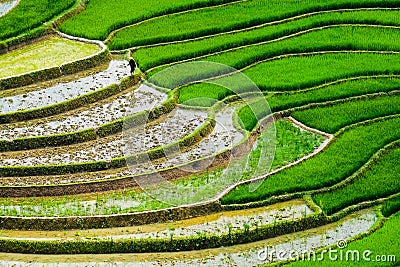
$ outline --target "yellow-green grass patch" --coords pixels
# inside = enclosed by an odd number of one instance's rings
[[[4,54],[0,55],[0,78],[18,75],[47,68],[56,67],[68,62],[81,59],[99,52],[101,48],[94,44],[89,44],[75,41],[59,37],[51,37],[47,39]]]

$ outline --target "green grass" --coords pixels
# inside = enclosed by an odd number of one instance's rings
[[[12,10],[5,16],[0,18],[0,41],[5,40],[9,38],[14,37],[29,31],[42,25],[64,11],[73,6],[76,2],[76,0],[23,0]]]
[[[278,173],[267,178],[257,190],[250,192],[248,185],[240,186],[222,198],[221,202],[225,204],[242,203],[263,200],[275,195],[316,189],[332,185],[341,181],[351,175],[367,162],[373,154],[386,145],[400,138],[400,129],[398,126],[400,122],[400,118],[398,117],[376,122],[367,125],[357,126],[346,131],[332,142],[325,150],[314,157],[303,162],[291,168],[286,169]]]
[[[356,23],[360,23],[380,25],[399,25],[398,17],[400,16],[400,11],[393,11],[369,10],[371,11],[335,12],[322,14],[284,23],[269,26],[265,26],[261,28],[211,37],[194,41],[151,47],[141,48],[134,52],[134,56],[140,65],[142,70],[146,70],[153,67],[182,60],[205,55],[241,46],[263,42],[305,30],[326,25]],[[355,35],[349,31],[343,35],[343,30],[330,30],[324,35],[324,39],[317,38],[304,49],[309,49],[316,41],[320,44],[329,44],[328,41],[335,42],[351,43],[364,47],[369,44],[378,44],[373,49],[381,49],[381,46],[398,46],[393,42],[389,42],[386,37],[384,45],[380,40],[376,39],[378,30],[365,30],[367,35],[371,34],[372,39],[365,38],[361,41],[359,36]],[[115,41],[110,43],[110,49],[117,49]],[[296,47],[288,46],[289,48],[296,49]],[[278,47],[276,51],[282,51]],[[266,49],[261,53],[265,53]]]
[[[153,17],[194,8],[199,7],[209,6],[232,1],[230,0],[182,0],[178,1],[164,0],[116,0],[112,1],[96,0],[90,0],[85,11],[74,17],[69,20],[60,27],[60,31],[73,35],[86,38],[104,40],[111,31]]]
[[[267,44],[243,48],[230,52],[222,53],[217,55],[204,58],[207,61],[218,62],[239,69],[243,68],[253,63],[276,56],[291,53],[298,53],[322,51],[355,50],[377,50],[381,51],[390,50],[399,51],[399,46],[397,40],[398,34],[398,30],[390,29],[352,26],[342,26],[344,27],[330,28],[312,32],[299,36],[280,41]],[[290,71],[290,69],[285,68],[285,71]]]
[[[246,75],[258,85],[262,91],[283,91],[303,89],[339,79],[353,77],[363,75],[388,74],[393,74],[400,73],[400,62],[397,55],[386,55],[367,53],[368,54],[350,53],[341,53],[337,54],[329,54],[301,57],[291,57],[280,60],[259,64],[243,72]]]
[[[272,164],[271,169],[277,169],[290,163],[295,161],[304,156],[311,153],[322,143],[324,139],[323,137],[303,130],[284,120],[280,120],[275,122],[276,128],[276,136],[277,140],[276,147],[277,147]]]
[[[305,91],[298,91],[274,93],[269,93],[266,97],[272,111],[279,111],[311,103],[321,102],[343,98],[361,95],[369,93],[384,92],[400,89],[400,79],[394,78],[383,78],[379,79],[371,78],[370,79],[350,80],[346,82],[331,85],[317,89],[304,92]],[[209,103],[199,103],[195,101],[189,102],[192,99],[196,100],[200,98],[208,98],[214,100],[221,100],[230,95],[235,94],[230,90],[228,90],[224,87],[216,85],[203,83],[183,87],[180,91],[179,102],[196,106],[209,106]],[[243,108],[240,114],[244,116],[248,109],[249,108]],[[266,101],[261,101],[263,105]]]
[[[367,79],[352,80],[331,85],[315,89],[304,91],[298,91],[279,93],[271,93],[266,96],[266,99],[272,112],[277,112],[313,103],[317,103],[336,100],[349,97],[360,96],[366,94],[382,92],[388,92],[400,89],[400,78],[365,78]],[[187,105],[198,106],[210,106],[217,100],[221,100],[228,95],[232,94],[232,92],[223,87],[207,84],[200,84],[181,88],[179,102]],[[248,105],[239,110],[239,116],[246,130],[251,131],[259,121],[255,117],[261,118],[267,115],[261,113],[266,109],[262,106],[265,105],[265,100],[251,104],[253,108],[252,110]],[[253,114],[254,110],[257,114]]]
[[[236,94],[239,95],[245,92],[248,93],[252,93],[251,100],[257,97],[262,97],[263,95],[255,83],[242,73],[234,73],[222,78],[209,80],[202,83],[198,83],[183,86],[179,91],[179,102],[183,103],[190,100],[190,103],[184,103],[187,105],[201,106],[202,104],[198,102],[198,98],[206,98],[212,101],[209,102],[215,102],[215,100],[221,100],[230,95]],[[150,78],[151,81],[155,77],[156,84],[164,83],[172,87],[178,82],[189,78],[194,78],[192,74],[195,71],[199,69],[207,69],[208,71],[212,71],[217,75],[221,75],[217,73],[230,73],[235,70],[224,65],[207,62],[193,62],[195,63],[190,63],[192,68],[185,68],[186,64],[173,66],[170,69],[174,69],[182,65],[182,70],[187,69],[186,73],[187,77],[185,77],[185,73],[182,71],[180,72],[184,75],[180,75],[176,72],[171,72],[168,70],[158,73]],[[157,76],[168,77],[167,75],[159,75],[164,72],[169,73],[175,73],[175,76],[168,79],[158,79]],[[164,80],[168,80],[165,83]]]
[[[0,199],[0,215],[31,216],[63,216],[118,213],[132,211],[154,210],[168,207],[168,204],[158,200],[154,197],[162,193],[162,189],[154,188],[149,189],[145,192],[139,192],[134,189],[128,189],[124,191],[117,191],[98,194],[95,199],[98,203],[96,210],[91,213],[87,211],[81,202],[94,199],[77,196],[53,197],[40,198],[10,199]],[[276,131],[276,154],[272,164],[271,168],[275,169],[294,161],[313,151],[324,140],[321,136],[305,131],[300,130],[291,123],[285,120],[280,120],[275,123]],[[189,203],[196,201],[196,198],[209,198],[214,197],[217,192],[217,188],[210,190],[200,190],[206,185],[213,182],[218,183],[221,178],[237,181],[237,177],[231,177],[223,176],[224,169],[219,168],[200,174],[192,175],[174,182],[183,193],[181,198],[175,200],[177,205]],[[236,172],[234,171],[235,176],[239,175],[244,179],[250,179],[255,168],[254,163],[259,162],[263,142],[259,141],[258,145],[250,154],[250,168],[246,168],[247,160],[247,156],[237,163],[238,168]],[[113,204],[113,200],[137,201],[139,206],[125,210]],[[23,207],[22,212],[19,212],[13,205],[19,205]],[[192,198],[188,197],[193,190],[197,190],[197,194],[193,195]],[[34,209],[36,205],[40,208],[38,210]]]
[[[221,100],[229,96],[235,94],[231,91],[224,87],[218,85],[210,84],[204,83],[206,84],[196,84],[183,87],[180,91],[179,96],[179,103],[182,103],[186,105],[195,106],[203,106],[208,107],[213,105],[216,101]],[[207,100],[200,101],[198,100],[202,98],[207,99]]]
[[[400,166],[399,162],[400,156],[400,149],[398,148],[391,151],[380,159],[372,168],[364,173],[352,183],[342,188],[333,191],[317,194],[313,196],[314,202],[321,207],[325,214],[330,215],[348,206],[356,204],[364,201],[373,200],[380,198],[389,196],[400,192]]]
[[[341,128],[349,124],[355,123],[381,116],[386,116],[400,113],[400,95],[395,95],[393,96],[382,96],[374,98],[342,103],[331,106],[320,107],[302,111],[295,112],[291,115],[296,119],[313,128],[316,128],[325,132],[332,133],[332,134],[336,132]]]
[[[400,213],[396,213],[386,221],[382,228],[378,229],[376,232],[372,233],[368,236],[350,243],[347,247],[342,250],[343,251],[344,259],[347,252],[357,250],[360,252],[361,261],[333,261],[329,259],[328,253],[325,254],[323,261],[300,261],[289,264],[288,266],[292,267],[324,266],[334,267],[349,266],[371,266],[375,267],[384,266],[397,266],[400,258],[400,240],[398,237],[398,227],[400,224]],[[395,255],[397,261],[393,262],[379,262],[375,261],[375,255]],[[362,260],[363,251],[370,250],[372,253],[370,257],[371,261],[366,261]],[[340,251],[334,255],[340,256]]]
[[[369,78],[358,80],[348,81],[311,90],[296,92],[278,93],[267,95],[266,99],[272,112],[276,112],[305,105],[312,103],[317,103],[362,95],[372,93],[383,92],[387,92],[400,89],[400,79],[396,78]],[[239,116],[246,130],[251,131],[259,121],[255,117],[261,118],[269,114],[262,114],[262,111],[266,109],[261,106],[265,104],[265,101],[260,101],[252,104],[253,109],[247,106],[243,107],[239,112]],[[254,110],[257,114],[253,114]]]
[[[351,52],[351,53],[342,52],[338,53],[317,54],[304,56],[290,56],[277,60],[259,63],[241,72],[239,76],[244,74],[258,86],[261,91],[269,92],[284,91],[291,91],[303,89],[341,79],[367,75],[396,74],[400,74],[400,62],[398,59],[399,54],[388,54],[366,53]],[[188,64],[176,65],[155,75],[150,77],[150,81],[160,86],[172,89],[180,85],[185,84],[191,81],[197,81],[211,77],[218,76],[222,74],[232,72],[229,68],[224,65],[204,62],[193,62],[190,69],[184,67]],[[215,82],[232,84],[228,80],[235,80],[234,74],[226,77],[214,79]],[[248,87],[239,84],[241,92],[246,92]],[[184,89],[190,91],[191,86]],[[202,90],[197,87],[197,91]],[[173,71],[181,69],[181,71]]]
[[[400,73],[400,62],[397,55],[388,54],[360,53],[338,53],[334,54],[322,54],[318,55],[289,57],[268,62],[261,63],[241,72],[249,77],[263,92],[280,91],[292,91],[306,88],[334,81],[340,79],[355,77],[363,75],[394,74]],[[221,99],[226,96],[233,93],[228,89],[218,88],[205,84],[197,84],[182,88],[180,92],[180,102],[184,102],[193,98],[204,97]],[[190,72],[178,73],[169,80],[165,79],[161,85],[171,88],[188,80],[188,75],[192,75],[191,80],[217,74],[217,70],[204,68],[201,64],[199,67]],[[214,81],[223,82],[235,79],[235,74],[227,77],[219,78]],[[247,88],[245,83],[237,92],[246,92]]]
[[[391,215],[399,211],[400,211],[400,196],[397,196],[397,197],[390,199],[384,202],[382,206],[382,213],[385,217],[389,217]]]
[[[8,53],[0,55],[0,78],[16,75],[51,67],[60,66],[61,64],[80,59],[94,54],[100,51],[101,48],[97,45],[78,42],[58,37],[51,37],[51,38],[23,47],[17,50],[14,50]]]
[[[256,25],[309,12],[324,10],[328,10],[345,7],[395,6],[397,1],[379,1],[381,0],[369,1],[341,0],[333,2],[329,2],[320,0],[300,1],[288,1],[272,0],[268,1],[260,0],[254,0],[215,9],[202,10],[185,14],[170,16],[157,19],[126,29],[118,33],[112,41],[111,45],[114,49],[118,49],[142,45],[154,44],[162,42],[181,40],[212,34],[214,34]]]
[[[279,93],[267,95],[266,98],[271,108],[274,112],[305,105],[311,103],[316,103],[341,99],[341,98],[345,98],[381,92],[388,92],[400,89],[400,78],[367,78],[365,79],[351,80],[305,91]]]

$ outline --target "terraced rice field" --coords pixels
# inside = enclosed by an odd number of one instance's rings
[[[1,66],[0,78],[28,73],[43,69],[59,66],[64,63],[89,56],[101,50],[95,45],[82,43],[56,37],[52,37],[48,39],[5,54],[1,55],[0,59],[2,63]]]
[[[285,1],[281,0],[211,0],[157,1],[0,0],[0,266],[269,266],[273,265],[336,266],[398,266],[400,261],[399,221],[400,215],[400,95],[400,2],[396,0]],[[130,70],[130,57],[139,67]]]

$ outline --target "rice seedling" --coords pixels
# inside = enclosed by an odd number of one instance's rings
[[[387,10],[371,10],[367,11],[339,12],[328,13],[307,17],[301,19],[264,27],[205,38],[188,42],[173,43],[160,46],[138,48],[134,54],[135,58],[139,63],[143,71],[160,65],[201,56],[206,56],[209,54],[219,52],[223,53],[227,49],[237,48],[241,46],[255,44],[298,33],[298,32],[320,27],[325,25],[352,24],[394,25],[395,26],[399,25],[398,18],[400,12],[396,10],[391,11]],[[385,29],[377,28],[343,27],[338,28],[334,28],[316,31],[317,33],[307,34],[303,37],[292,37],[293,40],[303,40],[308,45],[304,45],[299,41],[283,41],[277,42],[281,45],[260,45],[264,48],[261,52],[259,49],[256,53],[268,54],[279,53],[283,51],[303,51],[310,50],[319,45],[332,46],[334,42],[338,46],[347,47],[352,44],[353,48],[357,46],[361,49],[369,47],[374,50],[379,50],[390,47],[396,47],[395,42],[391,41],[388,35],[396,32]],[[109,45],[111,49],[117,50],[119,48],[118,43],[112,41]],[[252,55],[247,48],[245,54]],[[312,38],[314,42],[306,42]],[[365,33],[369,38],[362,37]],[[391,37],[397,36],[392,34]]]
[[[343,180],[352,174],[367,162],[373,154],[386,145],[400,138],[400,130],[397,126],[400,121],[399,116],[391,118],[385,118],[369,124],[357,126],[346,131],[334,140],[325,150],[314,157],[307,160],[291,168],[286,169],[267,178],[263,182],[255,191],[251,192],[248,185],[242,185],[233,190],[221,199],[223,204],[243,203],[262,200],[266,199],[270,197],[284,194],[311,190],[333,185]]]
[[[345,79],[360,76],[364,76],[390,74],[396,74],[400,73],[400,64],[397,58],[397,54],[350,53],[329,53],[324,54],[305,56],[295,56],[262,63],[256,65],[243,71],[240,75],[244,74],[258,86],[262,92],[294,91],[328,83],[341,79]],[[205,97],[209,94],[211,99],[221,99],[234,93],[228,89],[210,84],[203,83],[183,87],[180,92],[180,102],[188,101],[193,98]],[[195,77],[191,77],[193,80],[205,78],[216,74],[215,70],[207,70],[199,66]],[[177,74],[172,81],[170,80],[168,85],[171,89],[179,82],[186,78],[186,76]],[[220,83],[230,79],[234,80],[240,74],[235,74],[225,77],[219,78],[213,81]],[[245,93],[248,87],[241,87],[236,91]]]
[[[381,209],[382,213],[385,217],[389,217],[391,215],[399,211],[400,211],[400,196],[397,196],[397,197],[390,199],[384,202]]]
[[[214,0],[210,1],[202,0],[182,0],[178,1],[164,0],[121,0],[113,1],[91,0],[84,11],[78,15],[73,17],[61,26],[60,30],[71,35],[93,39],[104,40],[110,32],[119,28],[151,18],[171,13],[202,7],[217,5],[222,3],[231,2],[228,0]]]
[[[374,232],[363,238],[359,238],[348,244],[345,249],[340,249],[336,255],[343,255],[343,259],[345,260],[347,255],[351,255],[354,251],[358,251],[361,260],[349,260],[345,261],[345,266],[396,266],[397,262],[400,257],[400,242],[398,238],[398,226],[400,223],[400,213],[397,213],[389,218],[381,228]],[[333,261],[328,257],[328,253],[326,253],[322,260],[316,264],[312,261],[305,260],[291,263],[288,266],[294,267],[319,265],[320,266],[343,266],[344,261],[336,260],[338,261]],[[321,255],[317,255],[318,258],[321,258]],[[364,258],[362,257],[364,252]],[[351,256],[347,258],[351,258]]]
[[[369,170],[364,173],[353,182],[342,188],[333,191],[317,194],[313,196],[313,200],[322,208],[325,213],[329,215],[339,211],[345,207],[365,201],[373,200],[392,195],[400,191],[400,166],[399,162],[400,154],[400,149],[394,149],[384,156]],[[390,215],[386,211],[384,215]],[[387,205],[385,211],[389,210]]]
[[[10,212],[17,216],[49,216],[50,213],[56,216],[62,216],[102,214],[112,214],[124,212],[131,212],[147,210],[154,210],[169,207],[169,204],[155,199],[154,196],[160,194],[163,189],[157,187],[151,188],[144,192],[133,189],[122,191],[115,191],[98,195],[94,199],[85,197],[74,196],[37,198],[13,199],[2,199],[0,202],[0,215],[10,215]],[[277,136],[277,142],[276,155],[271,167],[273,169],[278,168],[303,156],[312,152],[323,140],[321,136],[304,131],[294,126],[288,121],[283,120],[276,122]],[[210,183],[219,179],[223,175],[224,169],[218,168],[201,174],[192,175],[174,182],[180,189],[184,195],[191,190],[196,190]],[[262,142],[258,142],[257,147],[251,152],[249,158],[245,157],[239,162],[237,172],[230,179],[234,180],[237,179],[236,175],[241,175],[243,180],[251,178],[252,173],[251,169],[255,169],[254,164],[250,164],[250,168],[245,168],[248,161],[256,164],[259,160]],[[214,197],[218,192],[205,192],[199,191],[199,195],[194,195],[192,199],[182,198],[178,204],[187,204],[187,199],[191,202],[195,202],[197,197],[202,199]],[[124,203],[125,207],[117,206]],[[19,206],[19,212],[14,208]]]
[[[20,35],[41,26],[46,22],[49,21],[64,11],[72,7],[76,2],[76,0],[27,0],[20,3],[4,17],[0,17],[0,41]]]
[[[350,7],[354,8],[358,7],[379,6],[384,2],[380,0],[368,1],[343,0],[332,2],[322,2],[318,0],[294,2],[275,0],[269,1],[257,0],[253,0],[230,5],[213,9],[207,9],[159,18],[123,30],[116,34],[112,41],[112,45],[114,49],[124,48],[142,45],[146,45],[192,38],[234,30],[240,29],[294,16],[310,12]],[[384,6],[395,6],[395,1],[391,2],[385,2]]]
[[[400,89],[400,79],[396,78],[386,78],[373,78],[345,81],[330,85],[303,91],[297,91],[281,93],[273,93],[266,96],[269,105],[272,112],[276,112],[305,105],[312,103],[319,103],[327,101],[330,101],[367,94],[382,92],[388,92]],[[256,117],[263,117],[268,114],[253,114],[253,111],[263,110],[264,109],[257,107],[264,104],[264,102],[255,102],[252,109],[247,106],[243,107],[239,112],[239,116],[246,129],[250,131],[255,127],[257,122]]]
[[[366,99],[342,103],[330,106],[315,108],[303,111],[295,112],[292,115],[294,118],[313,128],[316,128],[325,132],[334,133],[343,127],[347,125],[370,119],[377,117],[392,115],[400,113],[400,95],[395,95],[393,96],[383,96],[370,99]]]

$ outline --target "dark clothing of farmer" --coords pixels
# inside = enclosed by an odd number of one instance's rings
[[[131,69],[130,72],[132,74],[133,74],[137,66],[136,63],[132,57],[129,61],[129,65]]]

